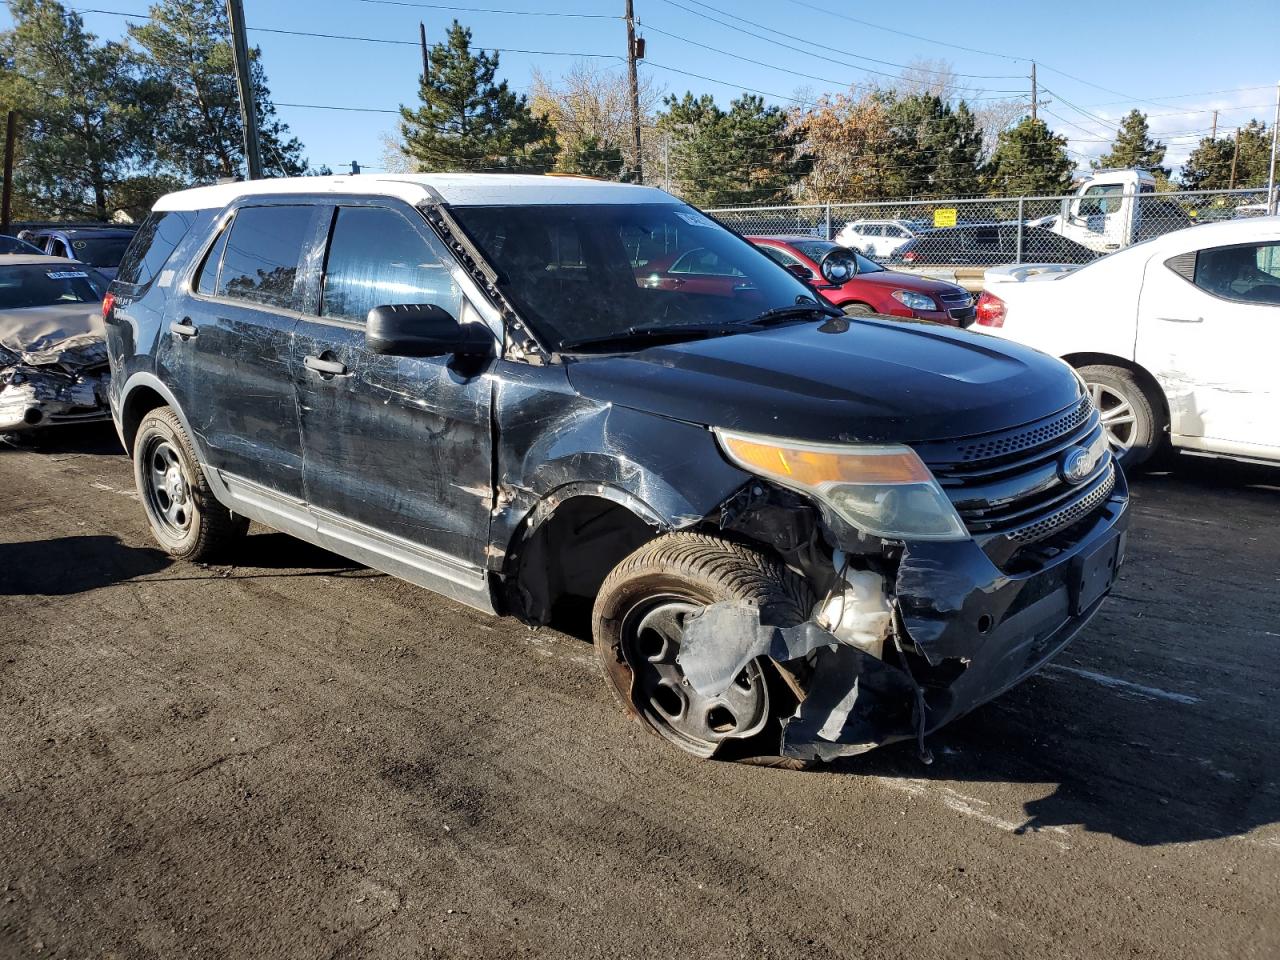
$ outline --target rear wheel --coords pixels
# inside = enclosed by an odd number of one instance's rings
[[[680,533],[665,535],[639,548],[609,574],[598,593],[593,616],[595,647],[610,686],[625,708],[653,733],[689,753],[704,758],[731,751],[744,757],[777,752],[780,712],[795,706],[789,691],[776,681],[775,667],[762,658],[749,664],[721,696],[701,696],[685,679],[680,663],[685,618],[705,605],[727,601],[746,601],[768,611],[772,622],[790,626],[807,618],[814,601],[806,582],[780,564],[745,546],[698,534]],[[739,750],[749,741],[753,748]]]
[[[245,534],[248,526],[248,519],[232,513],[216,500],[180,421],[170,407],[159,407],[143,415],[133,445],[135,482],[155,539],[168,553],[176,558],[196,561],[212,559]]]
[[[1163,426],[1159,421],[1155,406],[1132,371],[1122,367],[1107,365],[1088,365],[1079,369],[1099,415],[1114,456],[1125,469],[1134,469],[1149,460],[1158,450],[1163,440]]]

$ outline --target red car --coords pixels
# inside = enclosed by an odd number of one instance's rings
[[[846,249],[833,242],[809,237],[767,236],[749,236],[748,240],[773,259],[812,284],[825,299],[848,314],[879,314],[928,320],[959,327],[968,327],[975,319],[974,298],[969,292],[954,284],[921,276],[890,271],[862,255],[848,250],[856,258],[858,273],[840,285],[825,282],[819,264],[832,249]]]

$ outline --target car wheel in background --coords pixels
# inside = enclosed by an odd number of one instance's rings
[[[845,315],[850,316],[872,315],[876,312],[869,305],[862,303],[851,303],[842,305],[841,309]]]
[[[796,708],[795,695],[780,680],[775,664],[760,657],[748,665],[721,696],[702,696],[686,682],[679,661],[685,616],[712,603],[743,600],[769,612],[770,622],[783,626],[801,623],[808,617],[815,600],[806,582],[784,566],[742,545],[691,532],[665,535],[637,549],[609,574],[598,593],[593,612],[593,633],[596,650],[610,687],[626,709],[653,733],[689,753],[704,758],[733,753],[738,760],[776,754],[781,730],[780,719]]]
[[[1079,369],[1101,420],[1114,456],[1126,470],[1138,467],[1155,454],[1163,441],[1163,426],[1159,421],[1154,405],[1133,372],[1123,367],[1107,365],[1088,365]]]
[[[247,532],[248,520],[227,510],[213,495],[180,420],[170,407],[158,407],[143,417],[134,440],[133,453],[135,482],[155,539],[165,551],[175,558],[197,561],[214,557]]]

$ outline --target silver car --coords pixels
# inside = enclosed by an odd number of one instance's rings
[[[98,272],[77,261],[56,257],[17,254],[0,258],[0,431],[25,430],[53,425],[108,420],[107,391],[108,369],[101,305],[108,283]]]

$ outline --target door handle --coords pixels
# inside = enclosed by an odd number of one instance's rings
[[[169,325],[170,332],[185,340],[198,337],[198,328],[191,322],[190,318],[183,318],[182,322],[174,322]]]
[[[304,365],[309,369],[317,372],[324,376],[338,376],[347,374],[347,366],[340,361],[322,359],[321,357],[308,355],[304,359]]]
[[[1188,318],[1180,317],[1159,317],[1155,319],[1165,322],[1190,324],[1203,323],[1203,317]]]

